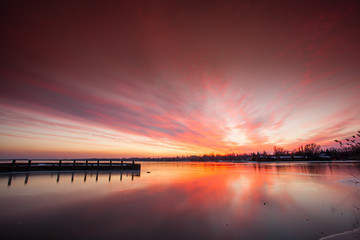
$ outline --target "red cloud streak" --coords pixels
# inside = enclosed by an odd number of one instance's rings
[[[358,27],[360,4],[356,1],[315,2],[311,1],[280,1],[275,4],[266,1],[254,3],[250,1],[241,3],[216,1],[197,2],[145,1],[118,2],[80,1],[45,2],[38,4],[27,2],[20,4],[9,0],[1,9],[2,49],[0,71],[1,82],[0,97],[0,157],[55,157],[162,156],[259,151],[271,151],[275,144],[290,148],[313,141],[329,147],[334,139],[343,138],[360,129],[359,93],[360,85],[360,31]]]

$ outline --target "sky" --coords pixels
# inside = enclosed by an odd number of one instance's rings
[[[360,130],[360,14],[360,1],[168,1],[2,1],[0,9],[1,50],[0,65],[0,158],[143,157],[185,156],[206,154],[249,153],[255,151],[272,151],[275,145],[291,150],[302,144],[317,143],[324,147],[334,146],[334,140],[348,137]]]

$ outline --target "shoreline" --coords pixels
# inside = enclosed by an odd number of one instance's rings
[[[319,240],[345,240],[360,239],[360,227],[353,230],[346,231],[341,233],[331,234],[331,235],[320,238]]]

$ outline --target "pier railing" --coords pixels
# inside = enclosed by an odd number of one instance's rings
[[[141,166],[140,164],[137,164],[133,161],[113,159],[65,159],[49,160],[27,159],[16,159],[14,160],[4,160],[0,161],[0,172],[11,172],[34,171],[73,171],[80,170],[78,171],[91,170],[140,170]]]

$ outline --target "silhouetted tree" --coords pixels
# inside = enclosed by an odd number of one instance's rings
[[[335,140],[334,141],[338,143],[339,143],[340,149],[340,155],[345,159],[359,159],[360,161],[360,131],[358,131],[358,132],[350,137],[345,139],[345,141]]]
[[[278,156],[283,155],[285,155],[288,151],[281,147],[274,146],[274,155]]]
[[[321,146],[314,143],[309,143],[311,144],[306,144],[304,149],[306,156],[310,157],[312,158],[318,154],[321,147]]]

